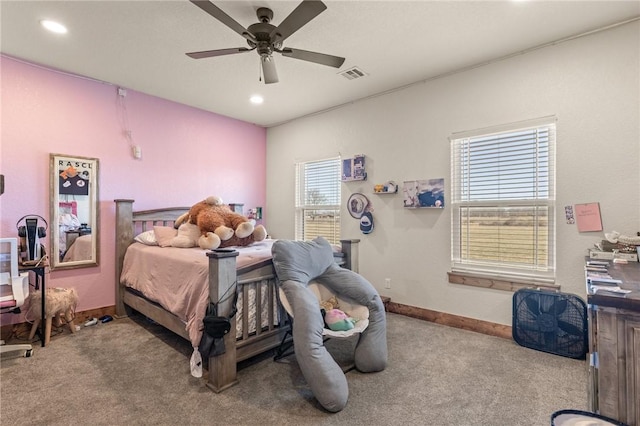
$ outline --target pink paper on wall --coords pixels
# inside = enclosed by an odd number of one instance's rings
[[[599,203],[589,203],[585,204],[575,204],[575,217],[579,233],[580,232],[585,232],[602,231],[603,227],[602,226]]]

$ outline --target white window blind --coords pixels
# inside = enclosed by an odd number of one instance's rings
[[[494,277],[519,278],[548,282],[553,281],[555,269],[555,121],[552,117],[534,122],[521,123],[495,130],[452,136],[452,272],[472,273]]]
[[[296,164],[296,214],[295,239],[300,240],[309,240],[319,236],[325,237],[330,243],[338,244],[340,239],[340,202],[341,198],[340,163],[340,158],[300,163]]]

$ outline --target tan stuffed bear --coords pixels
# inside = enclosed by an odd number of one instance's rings
[[[237,245],[247,245],[255,241],[260,241],[266,238],[266,230],[260,225],[257,230],[253,223],[244,216],[234,212],[226,205],[222,201],[219,197],[210,196],[206,199],[192,206],[189,212],[179,217],[176,221],[176,226],[181,226],[185,221],[197,225],[201,234],[198,240],[198,245],[203,249],[214,249],[219,247],[224,244],[224,246]]]
[[[254,242],[258,242],[263,240],[267,237],[267,233],[266,228],[262,225],[258,225],[254,227],[254,230],[250,236],[244,238],[240,238],[236,235],[232,236],[229,240],[222,241],[220,247],[239,246],[248,246]]]

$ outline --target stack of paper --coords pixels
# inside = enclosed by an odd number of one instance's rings
[[[623,282],[619,279],[615,279],[610,277],[592,277],[588,276],[587,278],[587,282],[592,285],[611,286],[617,286]]]
[[[585,268],[587,282],[589,286],[590,293],[595,294],[614,296],[623,297],[632,291],[621,288],[622,280],[612,278],[607,269],[610,264],[609,261],[588,260],[586,263]]]
[[[589,260],[586,262],[587,266],[600,266],[605,268],[609,266],[609,261]]]
[[[612,286],[608,285],[591,285],[590,288],[592,293],[602,295],[614,296],[623,297],[627,294],[631,292],[631,290],[627,290],[623,289],[616,285]]]

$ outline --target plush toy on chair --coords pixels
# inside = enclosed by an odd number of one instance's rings
[[[367,308],[369,312],[369,325],[360,335],[355,348],[355,368],[362,373],[382,371],[387,366],[386,316],[383,303],[375,288],[362,276],[352,271],[340,267],[334,262],[332,246],[323,238],[319,237],[312,241],[298,241],[278,240],[272,245],[273,262],[280,285],[293,312],[293,337],[296,358],[301,370],[315,397],[324,408],[332,412],[337,412],[345,408],[348,398],[348,385],[344,372],[324,347],[323,336],[324,322],[316,295],[309,288],[309,282],[314,280],[326,287],[339,298],[347,299]]]
[[[331,309],[325,312],[324,317],[325,322],[330,330],[335,331],[346,331],[354,329],[356,321],[355,319],[350,317],[344,312],[338,309]]]

